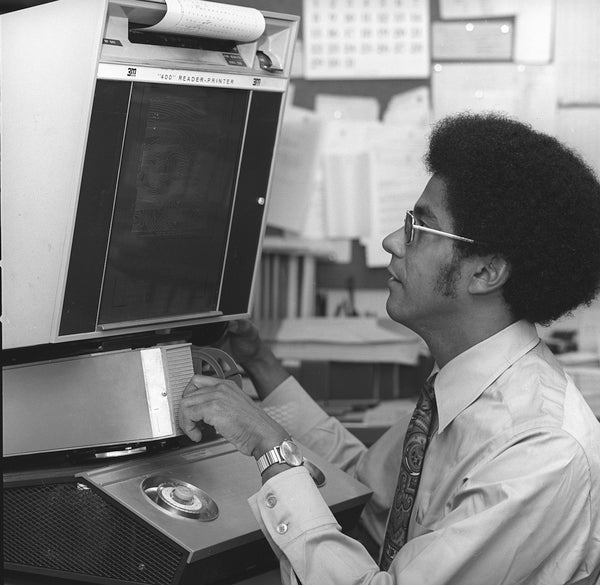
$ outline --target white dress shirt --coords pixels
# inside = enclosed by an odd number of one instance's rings
[[[303,585],[403,584],[434,585],[450,584],[463,585],[587,585],[600,584],[600,423],[531,324],[521,320],[455,358],[439,371],[435,381],[438,427],[429,444],[405,546],[399,551],[387,572],[382,572],[360,543],[343,534],[304,467],[291,469],[272,477],[249,501],[262,529],[280,559],[283,583],[297,583],[296,575]],[[380,545],[383,540],[387,516],[396,486],[407,419],[398,422],[369,450],[316,405],[293,378],[288,378],[262,403],[299,442],[346,470],[374,490],[361,518],[365,528]]]

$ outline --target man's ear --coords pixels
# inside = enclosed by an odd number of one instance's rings
[[[501,289],[508,279],[510,275],[510,266],[508,262],[504,257],[497,255],[491,255],[477,258],[468,288],[468,292],[472,294],[487,294]]]

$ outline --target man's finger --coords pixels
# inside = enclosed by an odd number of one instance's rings
[[[187,415],[184,408],[180,408],[179,415],[179,426],[184,433],[191,439],[196,442],[200,441],[202,437],[202,432],[198,427],[195,421]]]
[[[196,398],[193,397],[183,398],[180,404],[178,420],[179,427],[189,438],[196,442],[200,441],[202,437],[202,433],[197,424],[198,423],[203,420],[202,413],[203,407],[196,402],[203,397],[200,392]]]
[[[183,392],[182,396],[184,397],[188,396],[197,390],[207,387],[212,387],[217,385],[224,380],[213,376],[207,376],[196,374],[190,379]]]
[[[200,442],[202,438],[202,432],[198,426],[194,422],[193,425],[186,428],[181,428],[184,432],[192,441],[196,442]]]

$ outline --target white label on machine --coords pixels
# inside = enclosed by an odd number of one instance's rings
[[[159,348],[153,348],[140,351],[147,398],[148,409],[152,430],[152,435],[156,438],[174,434],[173,430],[170,405],[168,395],[161,351]]]
[[[224,73],[160,68],[135,65],[127,65],[111,63],[98,63],[98,78],[103,79],[126,80],[130,81],[184,85],[219,87],[283,92],[286,88],[288,81],[284,78],[271,78],[264,76],[257,77]]]

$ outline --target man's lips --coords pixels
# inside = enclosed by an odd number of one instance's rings
[[[388,280],[395,281],[401,283],[401,280],[397,275],[391,268],[392,267],[388,267],[388,269],[387,269],[391,276],[392,277]]]

